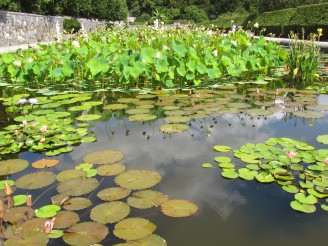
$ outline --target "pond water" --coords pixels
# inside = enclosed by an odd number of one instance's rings
[[[304,141],[317,148],[328,148],[315,140],[318,135],[327,134],[327,111],[321,111],[326,115],[318,119],[311,119],[295,116],[287,110],[280,110],[267,116],[251,116],[241,113],[231,113],[220,114],[213,112],[204,118],[194,119],[189,122],[189,130],[181,133],[162,133],[158,128],[165,123],[163,117],[151,122],[131,122],[122,111],[104,111],[100,108],[98,112],[107,114],[101,120],[93,121],[90,129],[97,137],[97,141],[76,146],[72,152],[53,157],[60,160],[60,164],[48,170],[58,174],[61,170],[70,169],[83,162],[84,155],[93,151],[109,149],[124,152],[125,158],[121,161],[128,169],[147,169],[159,172],[162,176],[162,181],[152,189],[159,191],[173,199],[186,199],[196,204],[200,208],[195,215],[184,218],[173,218],[163,215],[158,208],[144,210],[132,209],[130,217],[143,217],[156,224],[157,228],[154,233],[164,238],[170,246],[190,245],[195,246],[204,245],[208,246],[223,245],[227,246],[244,245],[314,245],[322,242],[328,227],[328,214],[317,205],[317,212],[310,214],[305,214],[294,211],[289,205],[294,198],[294,194],[284,192],[277,183],[266,184],[238,179],[231,180],[221,177],[221,170],[214,161],[214,157],[224,155],[213,150],[213,145],[227,145],[236,150],[246,143],[261,143],[272,137],[286,137]],[[36,208],[51,203],[50,197],[57,194],[56,188],[49,188],[45,194],[43,190],[32,191],[33,197],[42,196],[32,205]],[[94,192],[85,196],[90,198],[95,204],[100,201],[95,195],[99,190],[116,185],[111,177],[102,180],[101,186]],[[45,157],[43,154],[24,152],[19,154],[19,158],[27,160],[31,163]],[[114,238],[112,231],[114,226],[110,225],[110,235],[103,241],[103,245],[113,245],[124,241]],[[328,105],[328,95],[318,95],[314,97],[320,105]],[[81,221],[89,221],[90,209],[85,209],[80,214]],[[29,168],[23,172],[10,176],[13,180],[35,169]],[[50,240],[49,245],[65,245],[62,239]],[[215,168],[203,168],[202,163],[212,163]],[[254,106],[254,102],[249,100],[240,100],[235,96],[235,101],[242,101]],[[156,115],[164,114],[156,106]],[[32,192],[18,189],[23,194]],[[233,158],[233,153],[223,153]],[[253,90],[253,98],[257,98]]]

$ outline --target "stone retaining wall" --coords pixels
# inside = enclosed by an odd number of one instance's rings
[[[61,38],[63,29],[63,20],[71,17],[47,16],[23,13],[10,12],[4,11],[0,11],[0,47],[3,47],[15,45],[32,43],[44,41],[52,41],[56,38]],[[104,26],[108,22],[94,20],[82,19],[77,19],[81,24],[83,29],[87,32],[89,32],[97,27]],[[122,23],[113,23],[117,26],[122,25]]]

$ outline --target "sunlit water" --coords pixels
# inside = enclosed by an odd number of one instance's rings
[[[328,213],[324,211],[317,205],[317,211],[312,214],[301,214],[290,208],[290,202],[294,199],[294,195],[283,191],[278,184],[260,184],[255,181],[233,180],[228,180],[221,177],[219,168],[206,169],[201,167],[201,163],[211,163],[217,166],[212,158],[221,154],[212,150],[213,145],[228,145],[235,149],[246,143],[261,143],[272,137],[288,137],[304,141],[318,148],[328,148],[317,142],[316,137],[321,134],[327,134],[328,130],[327,126],[328,116],[315,120],[306,120],[295,117],[289,117],[287,113],[276,113],[272,116],[256,118],[252,121],[247,120],[244,124],[237,115],[230,115],[214,117],[192,121],[189,132],[175,134],[166,134],[159,131],[158,127],[163,124],[164,120],[160,119],[153,123],[132,123],[126,118],[118,120],[113,116],[107,121],[93,123],[92,129],[97,137],[97,143],[85,143],[75,147],[73,152],[57,157],[62,161],[59,165],[51,169],[55,174],[65,169],[73,168],[82,161],[83,156],[87,153],[98,150],[111,149],[122,151],[126,155],[122,163],[126,165],[127,169],[149,169],[154,170],[162,174],[162,180],[154,189],[167,195],[172,199],[187,199],[198,205],[200,209],[195,215],[186,218],[176,219],[163,215],[158,208],[143,210],[133,209],[129,217],[140,216],[148,219],[157,225],[157,229],[154,233],[166,239],[169,246],[210,246],[223,245],[227,246],[250,245],[265,245],[269,246],[284,245],[318,245],[323,243],[328,229]],[[51,189],[32,206],[36,208],[51,203],[50,196],[57,194],[56,189]],[[100,201],[96,196],[97,192],[105,187],[115,185],[112,178],[106,178],[96,191],[86,196],[91,198],[96,203]],[[41,154],[21,153],[20,158],[29,160],[30,163],[43,157]],[[123,241],[114,238],[112,231],[114,226],[109,226],[110,235],[102,245],[112,245]],[[85,209],[79,214],[85,214],[81,217],[82,221],[89,221],[89,210]],[[320,95],[319,104],[328,104],[328,95]],[[50,241],[49,245],[64,245],[63,240]],[[43,190],[35,193],[34,197],[43,192]],[[11,179],[17,179],[14,174]],[[30,169],[23,172],[28,173]]]

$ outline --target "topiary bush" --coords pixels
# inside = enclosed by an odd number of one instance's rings
[[[77,33],[81,28],[81,24],[78,20],[74,19],[66,19],[66,17],[63,21],[63,28],[65,32],[70,33]]]

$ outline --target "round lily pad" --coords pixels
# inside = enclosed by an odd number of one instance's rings
[[[126,203],[118,201],[114,201],[114,202],[103,203],[99,205],[98,205],[91,210],[90,217],[92,220],[103,224],[115,223],[119,221],[120,221],[128,216],[130,212],[130,206]]]
[[[75,211],[76,210],[81,210],[89,207],[93,204],[92,203],[89,199],[80,197],[73,197],[75,198],[70,198],[63,204],[63,208],[67,210],[71,210]]]
[[[320,135],[316,138],[318,142],[325,144],[328,144],[328,134],[326,135]]]
[[[103,165],[99,166],[96,170],[100,176],[115,176],[119,174],[124,172],[125,170],[125,166],[123,164],[117,163],[113,163],[115,164]]]
[[[164,124],[166,125],[161,125],[159,128],[159,130],[165,133],[180,133],[188,130],[189,128],[189,126],[184,124]]]
[[[85,120],[89,121],[96,120],[102,117],[100,116],[102,115],[90,114],[85,114],[87,115],[82,115],[76,118],[77,120],[82,121],[87,121]]]
[[[37,189],[45,187],[55,182],[56,178],[55,174],[54,174],[50,172],[36,172],[34,173],[30,173],[21,177],[16,180],[16,186],[21,189]]]
[[[161,211],[166,215],[172,217],[185,217],[190,216],[194,214],[198,211],[198,206],[191,202],[186,200],[169,200],[161,204]]]
[[[13,159],[9,160],[6,160],[0,161],[0,176],[8,175],[9,174],[13,174],[21,171],[27,168],[29,163],[25,160],[17,159]]]
[[[60,206],[56,205],[47,205],[37,209],[35,213],[37,217],[43,218],[47,218],[54,217],[61,208]]]
[[[42,231],[30,230],[21,230],[21,232],[13,237],[9,238],[5,243],[6,246],[19,246],[34,245],[38,245],[42,246],[42,245],[46,246],[48,242],[49,239],[47,234]]]
[[[217,145],[213,147],[214,150],[220,152],[227,152],[231,151],[231,147],[229,146],[227,146]]]
[[[119,110],[127,108],[129,106],[126,104],[108,104],[110,105],[106,105],[102,108],[105,110]]]
[[[167,246],[167,244],[166,240],[159,236],[154,234],[152,234],[142,239],[134,241],[137,243],[140,243],[137,245],[149,245],[163,246]]]
[[[88,154],[83,157],[83,161],[87,163],[96,164],[112,164],[120,161],[124,158],[124,154],[122,152],[114,150],[102,150],[100,151],[96,151]]]
[[[155,120],[157,117],[156,115],[148,114],[137,114],[133,115],[129,117],[129,121],[134,122],[143,122]]]
[[[27,208],[29,207],[13,207],[12,209],[6,210],[3,216],[3,220],[7,222],[14,223],[18,222],[20,220],[28,220],[27,215],[27,211],[29,210],[30,212],[30,218],[34,216],[34,210],[30,208],[30,209]]]
[[[79,223],[71,227],[65,232],[63,236],[63,240],[68,244],[70,245],[87,246],[101,242],[108,234],[109,233],[108,228],[104,225],[100,223],[94,222],[86,222],[82,223]]]
[[[157,191],[149,190],[143,190],[134,193],[127,199],[127,203],[132,207],[134,207],[140,209],[145,209],[153,207],[157,207],[161,205],[165,201],[169,200],[168,196],[164,195],[161,193]]]
[[[295,114],[293,115],[297,115],[296,116],[305,118],[314,119],[321,118],[325,116],[325,114],[319,112],[313,111],[298,111],[293,113]]]
[[[124,188],[132,190],[140,190],[152,187],[159,183],[161,181],[161,177],[160,174],[154,171],[148,170],[129,170],[116,176],[115,181],[115,183]]]
[[[47,159],[42,159],[37,161],[36,161],[32,163],[32,166],[35,168],[44,168],[48,167],[49,168],[57,165],[58,163],[59,165],[59,160]]]
[[[97,179],[93,178],[92,178],[80,177],[82,178],[78,178],[70,180],[60,183],[57,187],[57,192],[65,194],[71,196],[78,196],[90,193],[92,191],[98,187],[99,183]]]
[[[87,175],[87,173],[85,171],[77,169],[67,169],[69,170],[65,170],[59,173],[56,178],[59,182],[63,182],[77,178],[84,177],[88,176]]]
[[[59,211],[56,215],[55,223],[54,224],[54,228],[58,229],[62,229],[67,228],[79,222],[80,219],[77,213],[69,211]]]
[[[0,189],[5,189],[6,185],[7,182],[7,185],[11,186],[10,187],[14,186],[15,182],[16,181],[10,180],[1,180],[0,183]]]
[[[136,240],[144,238],[148,236],[154,232],[157,226],[148,220],[141,218],[128,218],[121,221],[116,224],[113,232],[116,237],[126,240]]]
[[[147,114],[151,111],[149,109],[137,108],[133,109],[130,109],[125,111],[127,115],[128,114],[130,115],[143,114]]]
[[[122,199],[130,195],[131,191],[132,190],[122,188],[120,187],[110,187],[112,188],[107,188],[101,191],[97,194],[98,198],[105,201],[113,201]]]
[[[315,205],[305,204],[302,203],[296,200],[297,201],[292,201],[290,204],[290,205],[294,210],[299,211],[305,213],[312,213],[316,211],[316,209]]]
[[[164,118],[165,121],[169,123],[185,123],[191,121],[191,118],[186,116],[171,116]]]

